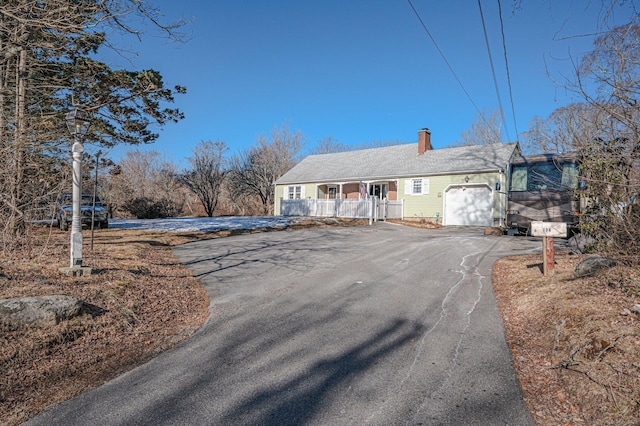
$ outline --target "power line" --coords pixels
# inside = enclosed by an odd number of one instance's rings
[[[506,44],[506,40],[504,32],[504,27],[502,13],[501,4],[500,0],[497,0],[498,6],[500,23],[502,38],[503,48],[505,63],[509,93],[511,105],[512,114],[514,123],[514,127],[516,132],[516,139],[518,139],[519,132],[518,131],[515,109],[513,98],[512,87],[510,76],[510,72]]]
[[[485,41],[489,58],[493,80],[497,98],[502,120],[505,126],[505,133],[507,137],[507,141],[511,140],[506,123],[505,116],[502,104],[496,75],[493,61],[488,37],[483,13],[481,4],[481,0],[478,0],[478,4],[482,23],[484,33]]]
[[[408,0],[408,2],[416,16],[420,22],[423,28],[433,43],[440,55],[458,83],[467,97],[478,113],[478,114],[485,122],[488,126],[485,116],[480,111],[478,107],[471,97],[469,93],[466,89],[448,61],[424,22],[415,8],[411,0]]]

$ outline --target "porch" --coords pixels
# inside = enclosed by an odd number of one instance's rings
[[[316,185],[316,198],[329,200],[336,199],[361,200],[371,197],[377,197],[380,199],[387,199],[396,202],[398,193],[397,190],[398,184],[397,180],[370,180],[372,181],[322,183]]]
[[[374,220],[372,221],[391,219],[402,219],[404,216],[404,200],[397,201],[395,200],[382,199],[375,196],[361,199],[333,198],[335,199],[280,199],[280,210],[279,214],[283,216],[303,216],[326,217],[359,218]]]

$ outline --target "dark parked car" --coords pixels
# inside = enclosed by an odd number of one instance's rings
[[[57,210],[57,218],[60,229],[64,231],[68,230],[72,222],[73,210],[71,193],[64,193],[59,200]],[[93,204],[93,196],[90,194],[83,194],[81,201],[81,222],[82,226],[91,227]],[[108,228],[108,218],[107,211],[103,206],[97,195],[95,201],[94,224],[94,228]]]

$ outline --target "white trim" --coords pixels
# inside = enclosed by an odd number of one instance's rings
[[[489,189],[491,194],[491,222],[490,226],[493,226],[495,213],[495,189],[487,182],[483,182],[479,183],[450,184],[443,190],[443,209],[442,222],[443,226],[448,226],[447,207],[446,203],[447,199],[447,192],[454,188],[460,188],[475,187],[479,188],[484,187]]]
[[[423,177],[414,177],[412,178],[405,178],[404,195],[408,195],[412,196],[417,195],[428,195],[430,191],[430,182],[429,178]],[[414,181],[420,181],[420,193],[414,192]]]
[[[284,196],[283,198],[288,200],[295,199],[304,199],[305,197],[305,185],[299,184],[301,185],[289,185],[285,187]],[[300,197],[296,198],[296,197],[296,193],[298,193]],[[299,194],[296,188],[300,188]],[[293,196],[293,198],[290,198],[291,193]],[[291,192],[291,188],[293,188],[293,192]]]

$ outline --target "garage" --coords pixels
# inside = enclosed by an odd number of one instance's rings
[[[452,185],[445,190],[444,207],[444,225],[449,226],[492,226],[493,222],[493,192],[491,187],[487,184],[473,185]]]

